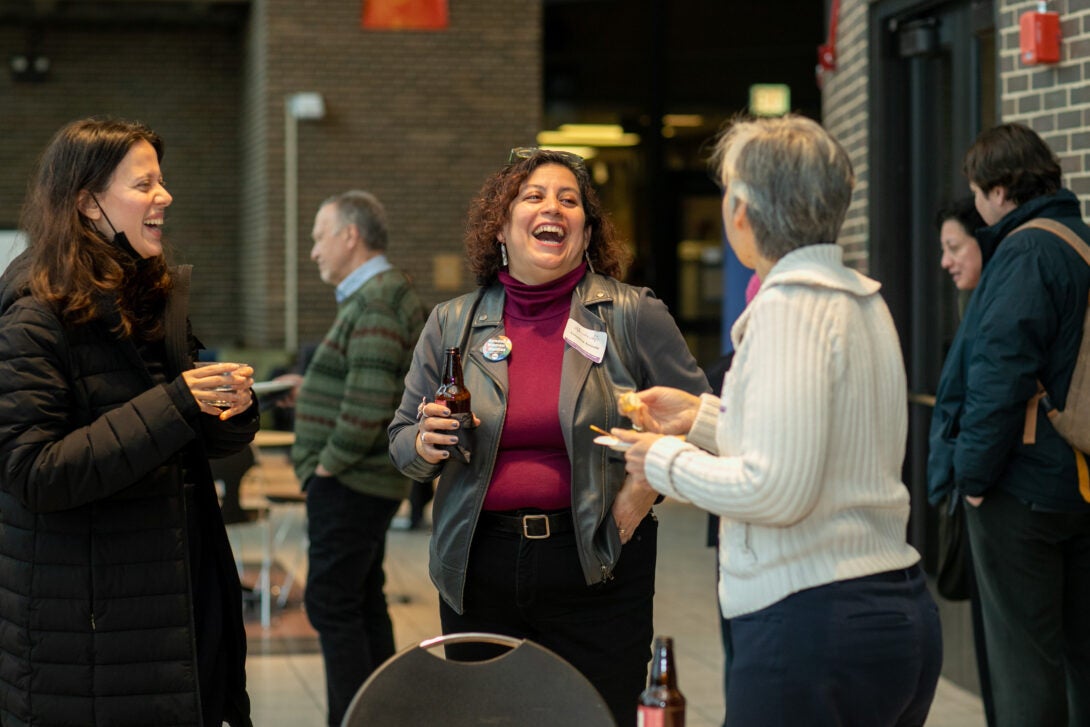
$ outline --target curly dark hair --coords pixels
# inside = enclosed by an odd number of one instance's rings
[[[1057,157],[1037,133],[1023,125],[1009,122],[981,132],[964,157],[963,170],[966,177],[986,194],[996,187],[1004,187],[1007,197],[1018,206],[1037,197],[1055,193],[1061,188],[1062,169]]]
[[[539,150],[524,158],[517,159],[489,177],[469,207],[464,240],[467,258],[478,285],[485,286],[494,283],[502,266],[498,235],[509,220],[511,206],[527,178],[539,167],[546,164],[557,164],[571,170],[577,181],[587,223],[591,228],[591,238],[588,245],[587,253],[595,272],[617,278],[621,277],[630,260],[631,255],[626,246],[617,238],[614,226],[603,209],[585,165],[569,154],[547,150]]]
[[[99,195],[108,187],[117,167],[135,144],[146,140],[162,160],[163,142],[153,130],[138,122],[96,117],[73,121],[60,129],[42,154],[21,213],[21,226],[27,232],[30,261],[30,292],[36,299],[54,306],[67,325],[79,325],[101,317],[115,304],[121,319],[116,331],[122,335],[151,341],[163,337],[162,313],[172,283],[164,256],[138,260],[102,235],[79,210],[79,197],[84,190]]]

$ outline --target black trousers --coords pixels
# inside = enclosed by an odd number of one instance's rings
[[[1090,725],[1090,605],[1090,513],[1041,512],[1000,489],[991,488],[979,508],[966,508],[975,572],[980,593],[996,721],[1000,727],[1031,725]]]
[[[638,696],[645,686],[653,636],[653,603],[658,521],[648,514],[624,548],[611,581],[587,587],[582,573],[573,532],[555,534],[544,540],[527,539],[518,534],[478,527],[472,546],[465,590],[465,613],[460,615],[440,599],[440,614],[444,634],[471,631],[495,633],[532,640],[559,654],[589,679],[608,704],[619,727],[634,727]],[[505,648],[487,645],[454,645],[447,648],[448,657],[468,661],[488,659],[504,652]]]
[[[393,631],[384,591],[385,579],[383,565],[387,529],[400,504],[398,500],[358,493],[342,485],[336,478],[315,476],[309,479],[306,487],[309,547],[308,575],[305,592],[305,606],[309,620],[319,635],[326,675],[329,726],[340,726],[345,711],[358,689],[372,672],[395,652]]]

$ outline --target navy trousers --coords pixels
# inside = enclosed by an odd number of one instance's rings
[[[315,476],[309,479],[306,487],[309,548],[309,564],[305,595],[305,606],[309,620],[318,633],[325,666],[329,726],[339,726],[347,708],[358,689],[372,672],[395,652],[393,631],[384,591],[385,578],[383,568],[386,533],[400,501],[356,492],[342,485],[336,478]]]
[[[648,514],[624,548],[611,581],[587,587],[581,568],[573,532],[560,533],[543,540],[529,540],[520,535],[478,527],[472,546],[465,590],[464,613],[458,614],[440,599],[440,615],[444,634],[479,631],[530,639],[559,654],[589,679],[608,704],[619,727],[634,727],[638,697],[645,686],[653,636],[652,619],[658,521]],[[494,657],[507,649],[488,645],[455,645],[447,647],[448,657],[471,662]]]
[[[762,610],[730,619],[733,657],[731,661],[726,724],[731,727],[865,726],[904,727],[924,725],[942,667],[942,641],[937,607],[928,592],[922,571],[917,567],[838,582],[797,592]]]

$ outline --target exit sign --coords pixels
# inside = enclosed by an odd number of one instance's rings
[[[754,84],[750,86],[749,103],[749,109],[752,114],[759,116],[780,116],[790,112],[790,87],[785,84]]]

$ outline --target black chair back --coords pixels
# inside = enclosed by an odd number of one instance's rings
[[[480,725],[522,727],[554,727],[558,725],[577,725],[581,727],[616,727],[606,703],[587,679],[567,662],[553,652],[533,642],[493,634],[467,633],[447,635],[406,648],[381,665],[360,689],[346,712],[342,727],[406,727],[442,725],[446,727],[476,727]],[[448,660],[428,651],[446,643],[484,642],[509,646],[511,650],[494,659],[472,662]]]

